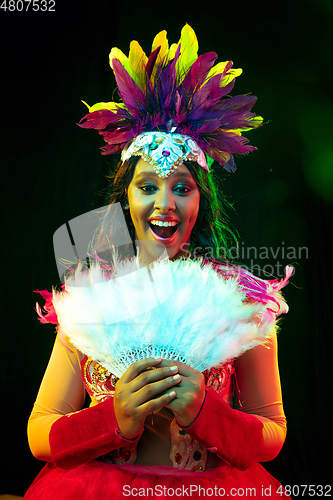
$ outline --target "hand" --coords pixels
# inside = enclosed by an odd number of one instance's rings
[[[181,382],[175,386],[176,396],[166,404],[164,406],[172,410],[176,418],[178,424],[181,426],[187,427],[192,424],[199,413],[205,398],[205,382],[204,375],[200,372],[183,363],[173,360],[162,360],[160,367],[176,365],[181,378]]]
[[[176,395],[175,390],[170,390],[180,382],[180,376],[177,376],[178,368],[175,361],[161,367],[161,358],[149,358],[132,364],[117,382],[115,387],[114,402],[115,413],[121,435],[128,439],[136,438],[143,430],[145,420],[147,415],[158,412],[172,400]]]

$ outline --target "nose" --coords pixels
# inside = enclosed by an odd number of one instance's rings
[[[162,212],[174,211],[176,208],[174,193],[165,186],[162,186],[156,193],[156,197],[154,205],[155,210],[159,210]]]

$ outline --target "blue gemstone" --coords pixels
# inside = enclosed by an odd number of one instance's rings
[[[170,151],[164,150],[162,153],[163,156],[168,157],[170,155]]]

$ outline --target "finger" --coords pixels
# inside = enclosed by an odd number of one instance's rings
[[[175,385],[171,388],[174,389],[176,392],[177,398],[182,398],[183,396],[183,392],[182,388],[181,383],[179,383]],[[157,399],[157,398],[170,392],[170,388],[167,388],[169,389],[163,391],[153,398],[153,399]]]
[[[178,371],[178,366],[168,366],[163,368],[156,367],[155,369],[150,370],[146,370],[140,374],[134,379],[131,382],[131,392],[135,392],[139,390],[143,387],[149,384],[174,376]]]
[[[153,413],[157,413],[165,406],[166,406],[177,396],[176,391],[172,390],[162,395],[155,399],[153,399],[140,405],[139,410],[141,414],[141,415],[146,416]]]
[[[160,363],[162,358],[158,357],[156,358],[148,358],[137,362],[132,364],[125,372],[121,377],[123,382],[128,383],[138,376],[141,373],[146,370],[150,367],[154,367]]]
[[[176,374],[175,376],[166,378],[162,380],[146,385],[139,390],[133,394],[133,404],[138,407],[143,404],[151,400],[154,400],[165,394],[166,392],[170,392],[170,388],[180,383],[181,379],[180,375]]]
[[[185,376],[191,376],[192,373],[196,371],[195,369],[177,360],[174,360],[162,359],[161,364],[160,362],[159,367],[164,367],[174,365],[178,367],[178,369],[179,373]]]

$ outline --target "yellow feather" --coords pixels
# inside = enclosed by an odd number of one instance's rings
[[[89,113],[91,108],[85,101],[81,100],[81,101],[85,106],[86,104],[87,109],[88,107]]]
[[[241,136],[243,131],[244,132],[249,131],[258,127],[262,124],[264,120],[263,119],[261,116],[254,116],[254,117],[247,120],[250,126],[248,127],[241,128],[237,129],[232,129],[224,130],[224,132],[233,133],[237,134],[237,135]]]
[[[223,87],[227,85],[233,80],[240,75],[241,75],[243,70],[240,68],[238,69],[231,69],[227,72],[222,81],[220,84],[221,87]]]
[[[155,36],[154,40],[153,40],[151,52],[155,51],[159,46],[160,50],[156,59],[154,67],[152,71],[151,78],[152,82],[154,82],[155,77],[157,69],[158,66],[162,64],[162,62],[166,63],[168,59],[168,53],[169,47],[168,40],[166,36],[167,34],[166,30],[163,30]]]
[[[85,101],[81,101],[88,107],[89,111],[90,114],[95,111],[103,109],[107,109],[113,112],[117,112],[117,108],[125,108],[124,104],[120,103],[110,102],[104,103],[106,102],[101,102],[97,103],[92,106],[89,106]]]
[[[254,129],[258,127],[262,124],[264,120],[263,117],[259,116],[256,116],[247,120],[249,122],[250,126],[241,130],[246,131]]]
[[[126,66],[128,67],[128,59],[123,52],[119,49],[115,47],[113,49],[112,47],[109,57],[109,63],[112,69],[113,69],[112,60],[115,58],[119,60],[124,67],[126,69],[127,69]]]
[[[138,42],[134,40],[130,45],[130,50],[128,59],[129,63],[129,72],[131,76],[141,89],[144,89],[145,85],[145,67],[148,60],[147,56]]]
[[[167,61],[174,59],[179,43],[175,43],[170,46],[168,53]]]
[[[241,133],[242,129],[226,129],[228,130],[224,130],[223,132],[228,133],[233,133],[239,135],[237,136],[241,136]]]
[[[155,37],[152,44],[152,48],[151,50],[152,52],[160,46],[161,47],[156,61],[156,64],[160,65],[162,61],[168,53],[169,47],[166,30],[163,30],[155,36]]]
[[[228,70],[221,83],[220,84],[221,87],[223,87],[230,83],[232,80],[241,74],[243,70],[240,68],[238,69],[232,69]],[[218,74],[222,74],[224,72],[226,65],[230,62],[228,61],[224,61],[226,62],[221,62],[214,66],[209,72],[205,81],[203,85],[212,77]]]
[[[179,81],[181,82],[184,78],[189,69],[198,57],[198,41],[195,33],[193,29],[187,24],[183,28],[181,32],[181,36],[180,40],[181,46],[181,53],[176,66]]]
[[[226,62],[221,62],[212,67],[208,74],[206,79],[205,82],[206,83],[211,77],[221,73],[225,70],[225,68],[229,61],[224,61]]]

